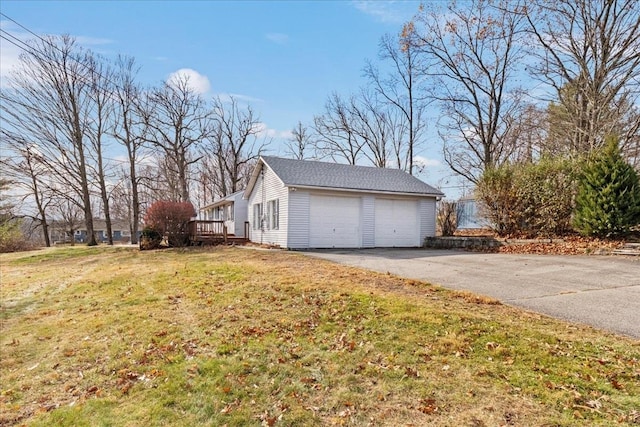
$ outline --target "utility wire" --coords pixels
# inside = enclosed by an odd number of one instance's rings
[[[39,58],[40,59],[44,59],[36,54],[42,54],[39,51],[10,33],[0,28],[0,37],[11,44],[28,53]]]
[[[6,31],[7,30],[0,29],[0,37],[14,46],[20,49],[26,53],[35,57],[40,61],[48,62],[52,61],[44,53],[13,35]],[[113,92],[105,89],[91,80],[89,76],[82,75],[69,69],[64,70],[73,75],[80,80],[91,86],[95,85],[105,96],[109,97],[113,101],[118,102],[122,101]],[[73,58],[72,59],[77,63],[83,66],[89,70],[91,70],[89,67]],[[37,110],[41,113],[47,113],[33,105],[29,108]],[[96,106],[92,103],[90,107],[94,114],[96,112]],[[93,70],[97,75],[101,75],[97,71]],[[60,50],[57,46],[56,49]]]
[[[64,54],[67,54],[50,40],[43,37],[7,15],[1,12],[0,11],[0,16],[5,18],[39,39],[53,48]],[[119,86],[119,85],[108,78],[93,68],[84,63],[72,58],[74,61],[92,73],[96,74],[107,82],[120,89],[124,89]],[[20,40],[20,42],[25,45],[30,47],[32,49],[37,50],[28,44]],[[9,34],[6,30],[1,30],[6,33]],[[18,40],[15,36],[10,36]],[[39,50],[38,52],[42,54]]]
[[[51,62],[51,59],[46,54],[34,46],[24,41],[7,31],[0,28],[0,37],[4,40],[28,54],[33,56],[41,61]],[[123,101],[115,92],[99,85],[88,76],[80,74],[75,71],[66,69],[66,71],[72,74],[77,78],[87,84],[96,86],[102,94],[118,104]],[[90,72],[101,78],[103,82],[107,82],[111,84],[114,89],[125,91],[125,89],[102,74],[92,67],[70,56],[70,59]],[[5,14],[0,11],[0,15],[14,23],[64,55],[68,54],[50,41],[40,36],[25,26]],[[97,106],[92,103],[90,107],[93,113],[96,113]],[[41,113],[46,113],[35,106],[31,106],[32,109],[36,109]]]
[[[0,28],[0,38],[25,52],[37,58],[42,61],[49,61],[49,59],[39,50],[5,30]],[[127,164],[129,160],[118,159],[102,156],[103,160],[121,164]],[[114,101],[121,101],[113,93],[100,88],[107,95]],[[84,80],[86,83],[93,84],[93,82],[87,80],[89,77],[74,73],[78,78]],[[32,105],[28,108],[37,110],[42,114],[46,114],[46,112],[34,105]],[[38,36],[42,40],[54,47],[61,52],[65,53],[56,46]],[[79,64],[90,70],[91,70],[86,64],[76,61]],[[96,111],[96,106],[92,104],[91,108],[95,114]],[[15,22],[4,14],[0,13],[3,16]],[[26,29],[27,28],[16,22],[15,23]],[[27,29],[30,33],[38,35]],[[97,71],[96,74],[100,75]]]

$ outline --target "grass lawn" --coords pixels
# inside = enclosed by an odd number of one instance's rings
[[[640,425],[640,342],[500,305],[490,299],[449,291],[423,283],[338,265],[288,252],[233,248],[139,252],[136,248],[58,248],[0,256],[0,425],[67,426],[198,426],[323,426],[327,425],[364,426],[535,426]]]

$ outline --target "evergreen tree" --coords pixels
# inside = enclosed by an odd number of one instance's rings
[[[631,227],[640,223],[640,180],[636,171],[622,158],[618,144],[617,138],[609,137],[605,147],[587,164],[579,181],[574,220],[574,225],[581,234],[603,237],[609,237],[626,233]]]

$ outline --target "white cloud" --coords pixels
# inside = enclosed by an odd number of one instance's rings
[[[261,103],[265,101],[262,99],[253,97],[246,95],[230,93],[222,93],[215,95],[224,103],[230,103],[233,98],[237,103],[242,104]]]
[[[257,131],[257,136],[264,138],[287,138],[291,137],[291,133],[289,130],[281,131],[274,129],[268,127],[266,123],[262,122],[258,122],[255,126],[255,130]]]
[[[268,40],[277,44],[285,44],[288,42],[289,38],[290,37],[286,34],[282,33],[267,33],[265,36]]]
[[[189,87],[197,94],[204,94],[208,92],[211,86],[208,78],[194,70],[189,68],[182,68],[170,74],[167,80],[167,85],[176,84],[177,82],[186,81]]]
[[[392,1],[357,0],[352,2],[353,6],[358,10],[366,14],[371,16],[380,22],[388,24],[402,24],[410,20],[417,11],[419,6],[420,2],[416,1]]]
[[[417,155],[419,156],[414,156],[414,163],[417,167],[422,168],[424,168],[437,167],[441,165],[440,161],[436,159],[432,159],[422,156]]]
[[[289,140],[294,138],[293,132],[290,130],[283,130],[285,131],[280,131],[280,138],[286,139]]]

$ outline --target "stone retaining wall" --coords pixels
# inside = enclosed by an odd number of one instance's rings
[[[427,237],[423,246],[427,248],[440,249],[491,249],[502,246],[521,245],[536,243],[543,243],[562,242],[562,239],[510,239],[490,237],[489,236],[481,237],[472,237],[448,236],[446,237]]]

